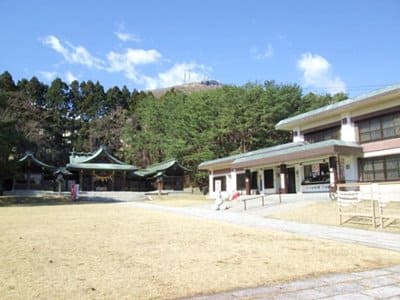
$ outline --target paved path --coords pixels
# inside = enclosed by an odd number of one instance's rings
[[[296,222],[266,218],[258,215],[254,215],[244,212],[237,212],[228,210],[224,211],[214,211],[209,208],[189,207],[170,207],[157,205],[141,202],[128,202],[121,205],[131,205],[138,207],[160,211],[204,219],[224,222],[244,226],[269,229],[294,233],[306,236],[357,244],[373,247],[386,249],[400,251],[400,234],[396,234],[374,231],[370,231],[346,228],[337,226],[331,226],[312,224],[305,224]]]
[[[234,299],[311,299],[340,299],[344,300],[359,299],[400,299],[400,264],[399,266],[369,271],[330,275],[320,277],[312,279],[293,281],[287,284],[263,286],[262,287],[238,290],[211,295],[189,298],[193,300]]]
[[[273,285],[238,290],[216,294],[190,298],[194,300],[229,299],[347,299],[400,299],[400,265],[391,267],[362,272],[344,273],[324,276],[310,279],[293,281],[287,284]],[[257,214],[235,210],[214,211],[207,207],[169,207],[140,202],[130,202],[121,204],[170,213],[229,223],[238,225],[290,232],[306,236],[339,241],[379,248],[400,251],[400,235],[388,233],[312,224],[306,224],[265,218]]]

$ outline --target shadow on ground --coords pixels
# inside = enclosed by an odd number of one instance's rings
[[[93,197],[95,198],[86,198],[86,197],[73,201],[69,197],[61,196],[46,197],[42,196],[0,196],[0,207],[17,206],[38,206],[61,205],[72,205],[93,204],[116,203],[123,202],[118,200],[107,198]]]

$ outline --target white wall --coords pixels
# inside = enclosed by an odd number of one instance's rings
[[[209,196],[214,196],[213,185],[213,181],[214,177],[212,171],[209,174]]]
[[[349,114],[345,115],[343,115],[342,118],[347,120],[346,124],[342,124],[341,127],[341,140],[351,142],[356,142],[356,131],[355,124],[352,122]]]
[[[293,142],[300,142],[304,141],[304,136],[299,127],[296,127],[293,131]],[[298,134],[295,134],[296,133]]]
[[[236,191],[237,181],[237,174],[236,170],[232,170],[231,173],[230,178],[231,176],[230,185],[231,186],[227,186],[227,191],[232,193],[232,192]]]
[[[348,181],[358,181],[358,166],[357,157],[353,156],[346,156],[341,158],[345,159],[344,160],[344,172],[345,180]]]

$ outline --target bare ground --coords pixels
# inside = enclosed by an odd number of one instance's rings
[[[299,207],[294,207],[287,210],[270,213],[266,215],[268,217],[305,223],[329,225],[339,226],[339,220],[337,202],[333,201],[329,202],[323,201],[325,202],[313,203]],[[375,208],[375,212],[377,227],[373,229],[372,219],[367,217],[351,217],[347,216],[343,218],[347,221],[342,226],[361,229],[382,231],[394,233],[400,233],[400,219],[383,220],[385,225],[383,229],[380,228],[378,207],[376,204]],[[369,201],[363,201],[356,205],[345,208],[346,211],[349,211],[361,213],[366,213],[370,214],[371,208]],[[386,213],[396,215],[400,217],[400,203],[389,203],[385,208]]]
[[[0,207],[0,294],[2,299],[23,299],[34,298],[45,299],[68,298],[93,299],[99,298],[118,299],[167,299],[219,292],[244,287],[252,287],[330,273],[371,269],[400,263],[400,253],[334,242],[296,236],[292,234],[248,228],[145,210],[118,204],[73,205],[8,207]]]

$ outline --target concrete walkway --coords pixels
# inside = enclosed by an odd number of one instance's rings
[[[362,272],[344,273],[324,276],[310,279],[293,281],[287,284],[271,285],[254,288],[244,289],[210,295],[190,298],[196,300],[227,299],[396,299],[400,299],[400,265],[391,267]],[[391,250],[400,251],[400,235],[388,233],[353,229],[341,227],[310,224],[264,218],[253,211],[244,211],[237,208],[221,211],[211,210],[211,205],[204,207],[169,207],[140,202],[121,203],[121,204],[175,214],[257,228],[263,228],[294,233],[306,236],[338,241]],[[297,203],[293,205],[301,205]]]
[[[312,279],[293,281],[286,284],[265,286],[256,288],[245,289],[204,296],[194,297],[189,299],[196,300],[229,299],[322,299],[341,299],[345,300],[358,299],[400,299],[400,265],[393,267],[373,270],[369,271],[330,275],[320,277]]]
[[[400,251],[400,234],[396,234],[374,231],[369,231],[335,226],[331,226],[312,224],[307,224],[290,221],[271,219],[241,211],[241,212],[231,210],[219,211],[211,210],[210,205],[208,208],[200,207],[170,207],[140,202],[127,202],[120,205],[131,205],[142,208],[188,216],[209,220],[218,221],[244,226],[269,229],[294,233],[306,236],[338,241],[391,250]]]

